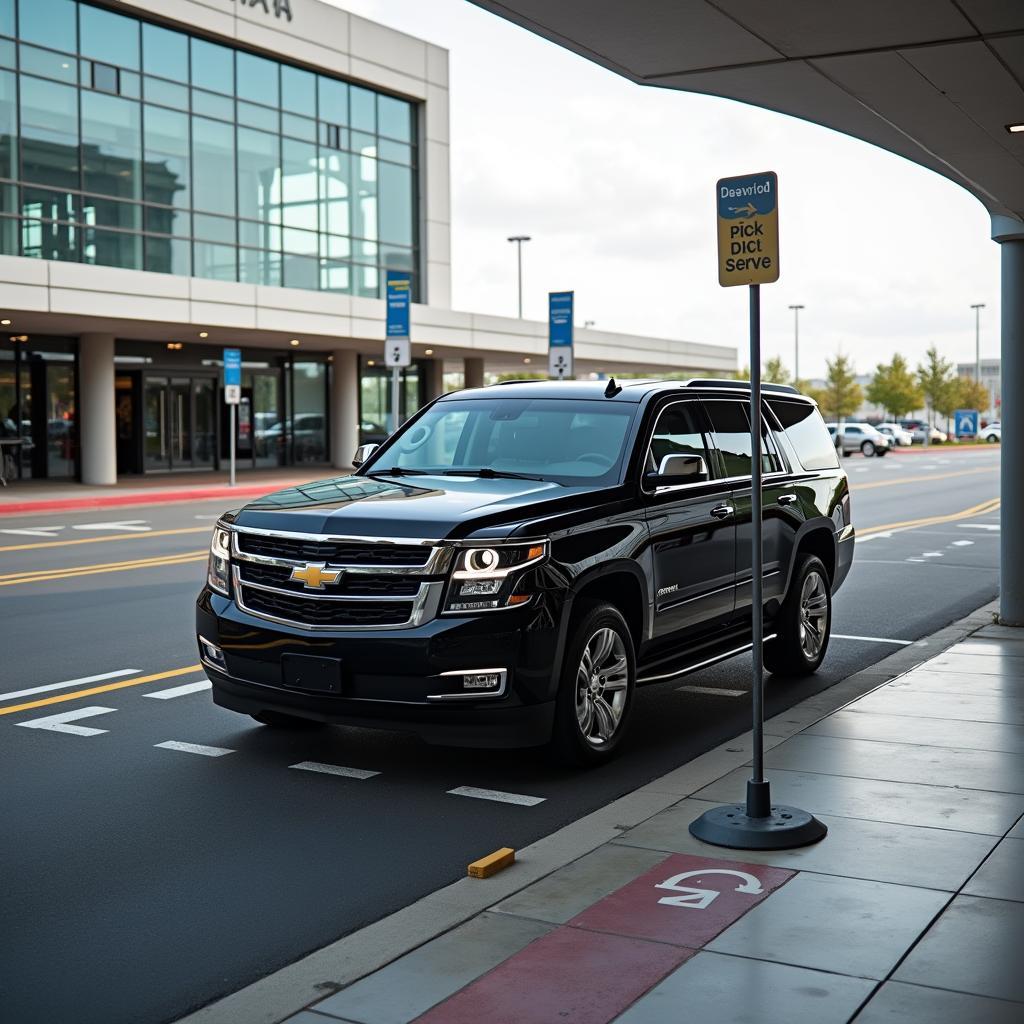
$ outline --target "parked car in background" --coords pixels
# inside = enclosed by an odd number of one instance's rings
[[[886,455],[893,445],[893,440],[865,422],[853,422],[840,425],[834,424],[826,424],[837,448],[845,457],[859,451],[867,457]]]
[[[978,439],[990,443],[997,443],[1001,441],[1001,421],[997,420],[991,422],[979,431]]]
[[[910,432],[914,443],[923,443],[925,439],[925,425],[924,421],[916,420],[904,420],[900,422],[904,429]],[[929,428],[929,439],[931,443],[945,443],[948,439],[948,435],[933,426]]]
[[[911,432],[905,429],[896,423],[884,422],[877,425],[877,430],[891,439],[896,446],[911,446],[913,443],[913,436]]]

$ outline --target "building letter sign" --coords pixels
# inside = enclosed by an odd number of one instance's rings
[[[275,17],[280,18],[283,16],[290,22],[292,21],[292,12],[290,6],[290,0],[237,0],[239,5],[245,7],[261,7],[267,15],[273,13]]]

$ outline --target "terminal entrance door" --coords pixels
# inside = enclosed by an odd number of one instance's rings
[[[144,383],[144,468],[146,472],[154,472],[214,468],[216,449],[215,383],[212,377],[146,376]]]

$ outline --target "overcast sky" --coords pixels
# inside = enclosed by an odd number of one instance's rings
[[[989,217],[979,202],[953,183],[898,157],[820,127],[731,101],[638,86],[461,0],[329,0],[338,6],[445,47],[450,51],[453,305],[457,309],[516,315],[515,247],[505,240],[511,233],[533,236],[524,249],[524,316],[545,320],[547,291],[575,289],[578,325],[592,319],[599,328],[737,346],[746,363],[747,299],[745,289],[717,285],[714,186],[719,177],[771,169],[779,174],[781,281],[762,289],[764,357],[778,354],[793,369],[792,314],[786,306],[802,302],[800,372],[804,377],[824,374],[825,358],[843,350],[863,373],[900,351],[915,364],[933,342],[952,360],[974,360],[974,302],[987,303],[982,313],[982,357],[998,355],[999,252],[989,237]]]

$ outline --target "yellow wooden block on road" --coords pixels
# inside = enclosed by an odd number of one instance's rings
[[[515,851],[511,848],[502,848],[485,857],[473,862],[468,865],[468,876],[476,878],[486,878],[497,873],[512,864],[515,860]]]

